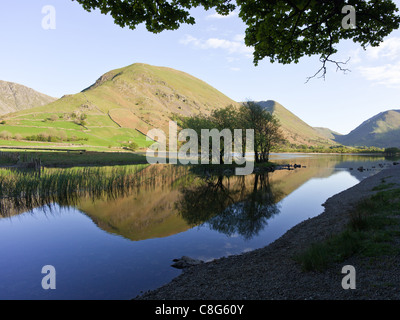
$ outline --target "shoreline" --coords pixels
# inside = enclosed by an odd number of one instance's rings
[[[382,257],[379,261],[371,259],[354,256],[339,264],[335,264],[323,272],[303,272],[300,265],[295,262],[292,257],[306,248],[312,243],[322,241],[331,235],[336,234],[343,230],[349,219],[348,212],[361,200],[379,192],[371,190],[382,183],[382,178],[387,183],[393,183],[392,188],[400,188],[400,166],[391,166],[363,180],[356,185],[331,197],[323,204],[325,208],[324,212],[317,216],[306,220],[293,227],[282,236],[265,247],[248,252],[218,259],[189,268],[170,282],[157,289],[146,292],[134,299],[141,300],[293,300],[315,299],[319,300],[348,299],[400,299],[400,256]],[[353,290],[344,290],[341,286],[341,282],[344,276],[341,272],[343,265],[353,265],[357,271],[357,288]]]

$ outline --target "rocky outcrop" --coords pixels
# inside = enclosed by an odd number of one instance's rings
[[[0,116],[5,114],[36,107],[48,104],[56,100],[57,99],[38,92],[32,89],[22,85],[10,82],[2,81],[0,79]]]

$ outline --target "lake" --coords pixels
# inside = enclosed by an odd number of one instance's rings
[[[43,206],[26,209],[15,208],[9,212],[1,212],[0,227],[0,299],[131,299],[142,292],[159,287],[179,275],[183,271],[171,267],[172,259],[186,256],[207,261],[260,248],[274,241],[299,222],[322,213],[324,209],[322,205],[328,198],[354,185],[393,161],[378,156],[352,155],[272,154],[271,161],[283,164],[299,164],[303,167],[293,170],[280,170],[262,175],[255,174],[242,177],[213,177],[207,180],[194,174],[187,168],[164,165],[155,165],[145,168],[141,174],[150,176],[148,182],[124,196],[98,198],[83,196],[71,203],[51,202]],[[56,289],[43,290],[42,285],[42,266],[54,265]],[[356,169],[361,166],[365,167],[363,172]]]

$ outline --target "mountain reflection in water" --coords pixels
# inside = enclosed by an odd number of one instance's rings
[[[185,255],[206,261],[263,247],[275,240],[295,225],[322,212],[322,204],[331,196],[346,189],[380,169],[379,163],[386,165],[392,161],[382,157],[339,155],[282,155],[272,155],[271,160],[283,164],[300,164],[302,168],[239,177],[214,175],[206,178],[193,172],[190,167],[182,166],[160,165],[149,166],[137,172],[138,180],[129,187],[92,192],[81,190],[65,195],[55,190],[45,190],[41,197],[29,196],[0,199],[0,258],[0,299],[130,299],[144,291],[158,287],[176,277],[181,272],[171,267],[172,259]],[[41,268],[49,263],[57,268],[57,290],[49,292],[40,288]],[[100,174],[101,168],[96,171],[87,170],[88,174]],[[365,167],[364,172],[356,169],[361,166]]]
[[[385,163],[385,158],[364,156],[298,155],[294,157],[278,155],[273,155],[272,160],[279,163],[300,164],[303,168],[292,170],[281,170],[245,176],[232,176],[228,177],[220,175],[210,177],[194,174],[189,166],[153,165],[140,171],[140,184],[122,193],[104,192],[100,194],[81,193],[62,196],[56,194],[45,197],[32,197],[28,200],[17,198],[0,200],[2,216],[12,216],[42,206],[48,206],[51,211],[51,204],[56,203],[62,207],[75,207],[91,218],[98,227],[110,233],[117,234],[134,241],[165,237],[182,232],[205,223],[212,229],[227,235],[238,234],[247,240],[256,235],[267,225],[270,218],[279,213],[279,202],[310,179],[318,177],[328,177],[342,169],[354,168],[350,173],[360,180],[376,172],[373,170],[361,172],[354,169],[363,164],[366,168],[376,167],[376,163]]]

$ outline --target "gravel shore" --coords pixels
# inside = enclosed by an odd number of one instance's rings
[[[274,242],[263,248],[242,254],[219,259],[189,268],[169,283],[155,290],[144,293],[135,299],[154,300],[270,300],[301,300],[315,299],[319,300],[368,299],[378,300],[393,299],[400,299],[400,256],[384,257],[378,260],[353,257],[342,263],[334,265],[324,272],[303,272],[298,264],[291,258],[297,253],[301,251],[313,242],[317,242],[323,240],[330,235],[340,232],[348,222],[348,213],[358,201],[377,192],[371,190],[382,183],[382,178],[387,183],[394,183],[393,187],[400,187],[400,166],[393,166],[365,179],[355,186],[344,191],[328,199],[324,205],[325,211],[318,216],[307,220],[295,226]],[[353,265],[356,270],[356,289],[344,290],[341,285],[344,276],[341,272],[344,265]]]

